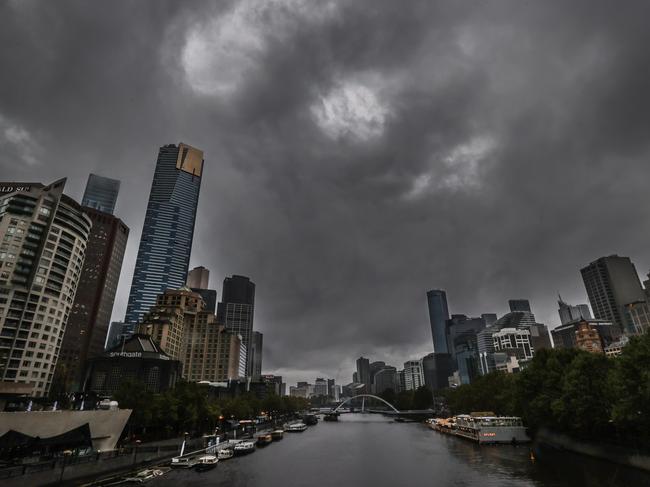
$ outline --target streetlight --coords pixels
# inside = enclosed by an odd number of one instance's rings
[[[66,460],[72,453],[73,452],[69,450],[65,450],[63,453],[62,467],[61,472],[59,483],[62,483],[66,464]]]
[[[136,463],[138,448],[141,442],[139,439],[135,441],[135,447],[134,452],[133,465],[137,464]]]

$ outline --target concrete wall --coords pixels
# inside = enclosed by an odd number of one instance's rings
[[[14,412],[0,412],[0,436],[12,429],[24,434],[46,438],[59,435],[88,423],[89,425],[94,449],[102,451],[113,450],[132,411],[128,409],[120,410],[58,411]]]

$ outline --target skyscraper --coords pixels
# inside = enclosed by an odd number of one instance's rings
[[[35,397],[47,395],[51,385],[63,335],[71,312],[80,277],[92,223],[79,204],[63,194],[66,179],[62,179],[47,186],[40,184],[26,184],[16,185],[0,183],[0,283],[0,379],[4,382],[23,383]]]
[[[628,304],[646,300],[646,297],[634,265],[628,257],[620,257],[618,254],[600,258],[581,269],[582,276],[588,296],[595,318],[602,320],[609,320],[619,327],[621,333],[634,333],[634,324],[626,308]]]
[[[217,312],[217,321],[221,324],[225,325],[227,329],[233,333],[240,335],[247,351],[247,376],[251,376],[253,372],[252,368],[253,358],[250,352],[251,346],[253,328],[254,312],[255,284],[247,277],[238,275],[234,275],[224,279],[222,295],[222,301],[218,303]]]
[[[434,352],[439,353],[448,353],[446,333],[446,323],[449,318],[448,308],[446,294],[444,290],[431,290],[427,292],[427,298],[432,335]]]
[[[189,271],[187,281],[187,286],[191,288],[208,289],[209,283],[209,270],[202,266],[197,267]]]
[[[415,390],[425,385],[424,376],[422,364],[422,360],[412,360],[404,363],[404,390]]]
[[[178,289],[186,284],[188,268],[192,246],[196,213],[203,167],[203,152],[180,142],[180,145],[166,145],[160,148],[152,184],[129,297],[125,321],[129,323],[137,323],[156,301],[156,297],[167,289]]]
[[[584,304],[575,305],[571,305],[563,301],[561,297],[558,298],[558,311],[562,326],[572,322],[584,319],[587,320],[593,319],[590,311],[588,305]]]
[[[250,354],[251,354],[252,365],[251,366],[251,376],[255,381],[260,380],[262,372],[263,346],[263,334],[254,330],[252,334]]]
[[[108,331],[129,232],[128,227],[118,218],[110,214],[90,208],[82,208],[92,222],[92,226],[78,288],[63,339],[57,367],[55,381],[67,392],[81,391],[83,386],[82,380],[85,362],[89,358],[98,356],[103,353]]]
[[[113,214],[120,186],[120,181],[96,175],[91,173],[88,178],[84,194],[82,200],[82,206],[92,208],[108,214]]]
[[[371,392],[371,388],[370,365],[369,359],[361,357],[356,361],[357,372],[356,370],[358,384],[359,382],[365,385],[366,390],[367,394]]]
[[[508,301],[510,310],[512,312],[520,311],[525,312],[531,312],[530,302],[526,299],[512,299]]]

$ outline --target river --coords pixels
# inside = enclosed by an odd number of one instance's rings
[[[299,487],[341,487],[352,486],[397,487],[407,486],[464,487],[476,486],[487,487],[623,487],[650,486],[650,474],[564,452],[543,452],[533,463],[528,446],[479,446],[467,440],[439,434],[418,423],[398,423],[378,415],[343,414],[338,422],[321,422],[302,433],[285,433],[284,439],[246,456],[220,462],[215,469],[202,473],[191,470],[174,470],[148,484],[158,486]]]

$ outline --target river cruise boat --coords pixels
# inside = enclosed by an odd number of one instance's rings
[[[244,455],[255,451],[255,442],[249,440],[245,440],[238,443],[234,446],[234,455]]]
[[[261,447],[266,446],[272,442],[273,440],[272,434],[268,433],[266,434],[260,434],[257,438],[257,445]]]
[[[527,433],[522,421],[520,417],[500,416],[490,416],[460,415],[455,417],[455,422],[443,426],[446,430],[448,426],[455,435],[470,439],[481,444],[509,444],[525,443],[531,441]],[[442,429],[440,431],[447,432]]]
[[[271,434],[273,441],[277,441],[283,439],[284,431],[283,429],[279,429],[272,431]]]
[[[286,429],[287,432],[303,432],[307,429],[307,425],[305,423],[301,422],[296,422],[298,423],[293,423],[289,425]]]
[[[197,464],[198,460],[198,456],[179,456],[172,458],[171,465],[170,463],[171,468],[192,468]]]
[[[234,456],[234,452],[233,448],[223,448],[218,450],[217,454],[218,460],[224,460],[232,458]]]
[[[204,455],[199,457],[195,466],[195,470],[201,472],[210,470],[216,467],[219,460],[218,455]]]

